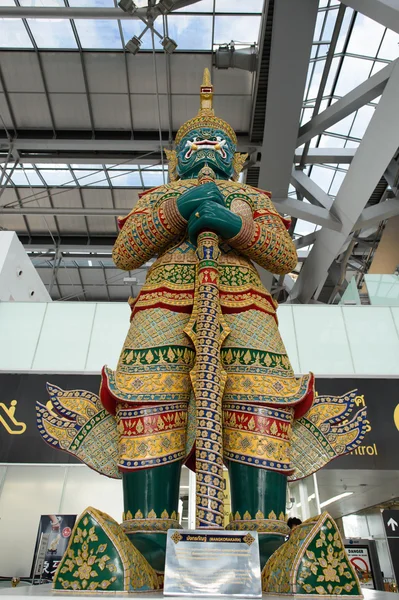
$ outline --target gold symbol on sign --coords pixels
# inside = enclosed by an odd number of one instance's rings
[[[177,532],[175,532],[171,537],[171,538],[175,543],[176,544],[184,538]]]
[[[0,403],[0,422],[4,427],[9,434],[14,435],[18,435],[23,434],[26,430],[26,423],[17,421],[15,417],[15,413],[17,402],[17,400],[12,400],[8,408],[4,403]]]
[[[398,404],[395,409],[394,414],[394,422],[398,430],[399,430],[399,404]]]
[[[255,539],[249,532],[243,539],[245,543],[249,546],[255,541]]]

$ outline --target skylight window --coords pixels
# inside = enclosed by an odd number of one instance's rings
[[[212,46],[212,16],[185,15],[173,14],[168,17],[169,36],[177,42],[179,50],[206,50],[210,51]]]
[[[74,21],[77,29],[82,48],[87,49],[122,49],[122,43],[117,20],[107,20],[97,19],[93,20],[85,19],[75,19]]]
[[[77,44],[69,21],[65,19],[27,19],[28,25],[33,35],[38,48],[63,48],[68,49],[77,48]]]
[[[33,46],[26,29],[21,19],[0,19],[0,47],[5,48],[32,48]]]
[[[214,44],[222,44],[230,42],[232,40],[239,43],[248,44],[258,43],[261,16],[243,16],[239,17],[235,16],[216,16],[215,21]]]

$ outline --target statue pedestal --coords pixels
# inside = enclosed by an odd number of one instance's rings
[[[34,586],[18,586],[15,588],[11,588],[0,589],[0,600],[48,600],[64,595],[55,593],[52,588],[51,584]],[[384,592],[364,589],[364,600],[398,600],[398,595],[393,593]],[[162,591],[156,591],[158,592],[136,593],[132,596],[133,600],[160,600],[164,597]],[[264,600],[282,600],[288,598],[283,595],[279,595],[263,594]],[[68,592],[68,600],[82,600],[82,593]],[[112,598],[127,598],[126,593],[120,592],[112,594]],[[105,596],[100,593],[92,593],[89,598],[96,600]],[[194,596],[190,596],[190,600],[204,600]],[[224,598],[229,600],[233,600],[232,596]],[[211,596],[208,598],[216,600],[216,597]],[[297,598],[303,598],[303,596],[297,596]],[[296,596],[291,597],[296,599]]]

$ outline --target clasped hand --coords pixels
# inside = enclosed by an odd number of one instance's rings
[[[241,228],[242,224],[241,217],[233,213],[224,206],[224,197],[220,191],[214,183],[208,183],[192,188],[181,195],[177,202],[177,207],[180,213],[188,222],[188,230],[190,241],[195,245],[198,234],[201,230],[211,230],[215,232],[225,239],[229,239],[237,235]]]

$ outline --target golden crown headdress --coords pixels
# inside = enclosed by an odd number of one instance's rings
[[[199,128],[208,127],[221,130],[232,140],[234,144],[237,144],[237,140],[236,135],[232,127],[225,121],[215,116],[213,106],[213,87],[211,80],[209,69],[205,67],[203,77],[203,81],[200,90],[200,107],[197,116],[189,120],[180,127],[177,133],[175,141],[176,145],[191,131]]]

